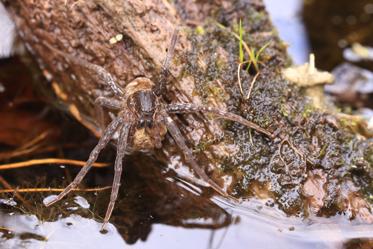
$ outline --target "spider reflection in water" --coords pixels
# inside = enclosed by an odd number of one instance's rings
[[[178,35],[177,29],[172,36],[171,44],[162,67],[162,70],[158,84],[156,84],[148,78],[142,77],[137,78],[128,84],[124,90],[117,85],[110,73],[100,66],[65,55],[68,59],[73,61],[96,72],[112,90],[114,97],[98,97],[95,103],[107,108],[117,110],[118,114],[102,133],[102,136],[96,146],[92,151],[85,165],[80,171],[72,182],[56,197],[45,205],[49,206],[59,201],[71,191],[78,186],[97,159],[100,152],[109,142],[117,131],[119,135],[117,146],[117,153],[114,166],[115,171],[110,199],[102,228],[104,229],[110,218],[117,198],[120,185],[123,159],[126,151],[133,141],[134,133],[140,130],[144,131],[146,136],[150,139],[156,148],[162,147],[162,139],[168,131],[183,154],[187,163],[191,166],[195,173],[211,187],[220,194],[227,197],[228,195],[219,185],[212,181],[202,168],[195,161],[192,150],[186,144],[185,139],[177,126],[169,114],[190,113],[210,113],[222,118],[240,123],[246,126],[272,137],[272,134],[256,124],[245,119],[238,115],[208,106],[201,106],[190,103],[173,103],[169,104],[165,103],[162,96],[169,73],[168,69],[170,60],[173,55]]]

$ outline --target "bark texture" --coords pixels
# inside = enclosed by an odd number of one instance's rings
[[[271,198],[288,214],[307,215],[311,212],[323,215],[347,210],[351,218],[358,217],[367,222],[373,222],[370,202],[363,200],[363,189],[368,196],[371,190],[372,168],[372,140],[355,135],[338,121],[336,117],[321,112],[312,107],[302,95],[299,89],[282,79],[280,72],[288,63],[285,46],[279,39],[269,20],[262,1],[256,0],[175,1],[157,0],[130,0],[54,1],[14,0],[6,3],[19,30],[20,35],[43,69],[56,95],[65,105],[71,114],[98,136],[101,132],[94,105],[98,90],[103,92],[108,89],[94,73],[68,60],[48,47],[46,43],[62,52],[104,67],[115,77],[117,83],[124,86],[137,77],[144,76],[156,81],[174,30],[181,26],[181,33],[170,69],[173,78],[167,88],[166,99],[171,102],[192,102],[197,104],[210,105],[237,113],[276,134],[281,138],[273,140],[233,123],[213,120],[207,114],[186,115],[175,117],[188,142],[194,149],[202,167],[208,167],[212,178],[217,182],[225,185],[230,193],[237,196],[255,196],[261,198]],[[237,84],[238,42],[233,33],[237,31],[238,21],[242,20],[245,33],[244,40],[256,51],[268,44],[260,58],[260,75],[256,80],[249,100],[244,99]],[[171,139],[165,139],[163,149],[153,153],[160,160],[175,165],[180,164],[179,154]],[[241,70],[243,90],[247,92],[256,72],[249,70]],[[113,44],[108,41],[120,33],[124,39]],[[358,165],[358,172],[352,171],[352,165]],[[294,148],[307,156],[306,161]]]

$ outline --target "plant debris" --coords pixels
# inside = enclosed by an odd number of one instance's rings
[[[309,57],[309,62],[303,65],[291,67],[283,70],[283,76],[288,80],[302,87],[311,87],[316,85],[325,84],[330,84],[334,81],[334,77],[331,73],[327,72],[318,71],[315,66],[315,56],[311,53]]]

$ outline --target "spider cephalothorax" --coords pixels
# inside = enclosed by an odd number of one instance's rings
[[[147,151],[161,147],[163,138],[167,132],[164,122],[163,123],[159,112],[161,104],[160,102],[160,98],[154,94],[154,82],[147,78],[139,77],[132,81],[123,91],[127,93],[122,103],[122,109],[126,110],[130,110],[133,116],[132,119],[133,119],[138,121],[134,124],[134,130],[132,138],[131,150],[138,151]]]
[[[152,91],[150,90],[146,90],[148,91],[140,91],[135,93],[133,97],[135,109],[137,110],[138,117],[138,122],[137,127],[140,128],[152,128],[154,125],[154,121],[157,101],[156,97]]]
[[[71,61],[79,64],[101,75],[100,79],[105,79],[105,83],[111,88],[114,96],[110,97],[101,96],[96,99],[96,103],[101,106],[117,111],[117,115],[105,129],[98,143],[91,153],[85,165],[81,170],[73,181],[54,199],[45,205],[48,206],[60,200],[65,196],[80,183],[98,157],[99,153],[110,141],[116,132],[120,133],[117,144],[117,155],[114,167],[115,172],[110,200],[104,221],[103,226],[109,221],[118,194],[122,170],[122,163],[125,153],[130,146],[132,150],[147,150],[155,147],[159,148],[164,137],[167,132],[169,133],[183,154],[186,162],[190,165],[196,174],[220,194],[224,196],[229,196],[222,188],[209,178],[205,172],[197,163],[194,158],[192,150],[188,147],[184,137],[178,127],[173,120],[172,115],[182,113],[210,113],[229,120],[237,122],[272,137],[271,133],[252,122],[247,120],[240,116],[226,111],[209,106],[202,106],[191,103],[172,103],[168,104],[163,101],[162,94],[166,79],[169,73],[168,68],[170,60],[173,54],[177,38],[177,32],[175,32],[172,38],[171,45],[162,68],[161,77],[161,81],[156,84],[148,78],[142,77],[137,78],[128,84],[124,90],[117,85],[110,74],[103,68],[97,65],[82,61],[51,48],[56,52],[63,55]]]

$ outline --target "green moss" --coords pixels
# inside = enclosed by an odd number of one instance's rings
[[[196,83],[195,91],[204,104],[209,104],[211,99],[225,103],[230,111],[239,114],[262,127],[266,127],[271,132],[281,129],[279,138],[287,137],[293,145],[311,159],[315,160],[321,170],[342,182],[345,177],[354,175],[345,164],[347,155],[354,154],[354,148],[349,145],[354,136],[354,132],[350,129],[337,129],[325,123],[324,114],[315,108],[303,97],[298,88],[283,80],[281,76],[281,69],[290,62],[284,54],[285,50],[283,44],[275,38],[252,33],[256,24],[266,22],[263,13],[256,13],[253,20],[246,18],[240,24],[239,20],[229,28],[221,25],[213,25],[215,29],[205,25],[203,37],[194,33],[193,51],[187,56],[188,66],[188,73]],[[233,176],[233,185],[231,189],[237,190],[237,196],[244,196],[251,192],[247,189],[256,180],[271,185],[270,194],[277,197],[276,203],[288,213],[294,212],[302,216],[302,196],[299,191],[293,190],[307,180],[307,171],[311,169],[304,160],[286,143],[282,147],[282,161],[277,154],[279,150],[279,143],[259,133],[233,122],[221,120],[220,125],[226,130],[225,138],[228,144],[234,144],[237,148],[237,153],[226,158],[217,158],[222,168],[217,170]],[[237,72],[238,62],[249,58],[253,57],[260,71],[260,76],[254,85],[250,98],[246,101],[242,96],[237,81]],[[332,181],[328,182],[327,195],[332,197],[326,205],[337,206],[334,202],[339,198]],[[217,142],[213,140],[203,139],[195,148],[196,152],[212,150],[211,145]],[[242,82],[247,86],[248,80],[256,75],[256,69],[253,64]],[[220,57],[218,52],[221,47],[227,52]],[[347,128],[351,126],[351,120],[343,120]],[[274,30],[260,30],[269,34],[276,34]],[[199,62],[202,58],[206,67],[201,67]],[[250,55],[245,47],[245,42],[249,47]],[[314,144],[314,137],[318,138],[318,143]],[[373,161],[371,155],[365,161]],[[283,59],[278,59],[280,53]]]
[[[317,157],[321,158],[325,156],[327,147],[328,147],[328,144],[324,144],[321,149],[319,153],[319,156]]]
[[[316,110],[313,105],[310,104],[306,104],[303,109],[302,116],[304,118],[309,118],[312,113]]]
[[[209,145],[207,141],[201,140],[203,141],[199,141],[201,142],[199,143],[194,147],[193,151],[199,153],[197,152],[201,152],[205,151],[208,146]]]
[[[373,167],[373,141],[372,144],[369,148],[368,146],[368,148],[365,152],[364,154],[364,158],[369,164],[372,169]]]
[[[358,124],[358,122],[354,120],[346,118],[341,118],[339,119],[340,125],[344,128],[351,129],[352,127],[356,127]]]
[[[206,33],[204,27],[199,25],[195,28],[195,31],[198,36],[199,35],[204,35]]]
[[[248,16],[248,22],[255,25],[259,25],[264,22],[266,22],[268,17],[267,18],[266,12],[262,11],[254,11],[249,15]]]
[[[282,115],[282,116],[287,117],[289,117],[289,112],[288,112],[286,104],[282,104],[281,103],[280,108],[279,110]]]

